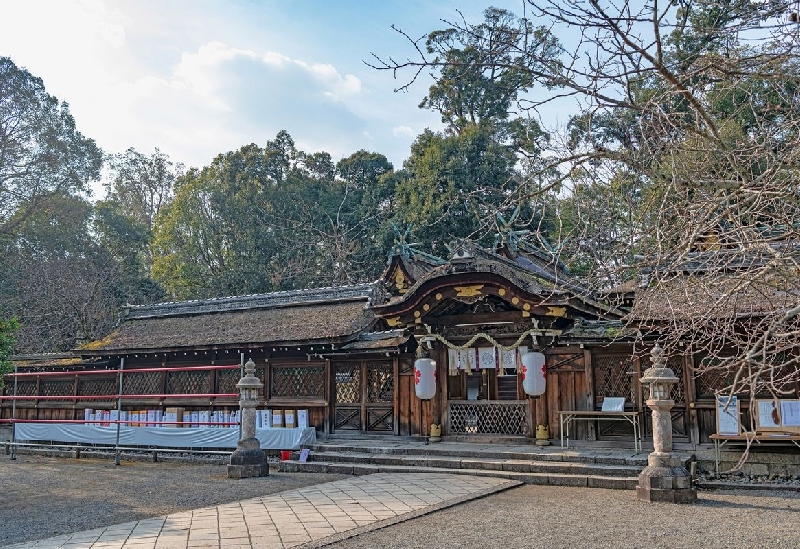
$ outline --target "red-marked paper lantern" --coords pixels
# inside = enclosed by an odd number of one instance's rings
[[[436,362],[429,358],[418,358],[414,364],[414,374],[415,390],[416,396],[422,400],[428,400],[432,398],[436,391]]]
[[[522,363],[522,375],[523,389],[526,394],[532,396],[539,396],[545,393],[546,385],[546,371],[545,358],[544,354],[537,352],[529,352],[522,355],[521,359]]]

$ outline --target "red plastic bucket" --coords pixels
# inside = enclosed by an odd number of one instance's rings
[[[280,451],[281,461],[291,460],[291,451]]]

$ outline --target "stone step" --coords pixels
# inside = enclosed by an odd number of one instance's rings
[[[500,458],[424,455],[380,454],[359,452],[341,452],[325,449],[321,451],[312,451],[307,458],[311,462],[320,462],[359,465],[422,467],[441,469],[459,469],[503,471],[526,473],[593,475],[616,477],[636,477],[644,466],[637,465],[602,464],[582,462],[550,461],[539,461],[532,457],[525,459],[506,459]],[[292,457],[297,458],[300,454],[295,452]]]
[[[337,474],[364,475],[375,473],[443,473],[495,477],[515,480],[531,484],[631,490],[635,489],[638,481],[637,477],[621,477],[585,474],[526,472],[507,470],[498,470],[462,468],[450,468],[423,466],[333,462],[318,461],[300,462],[296,460],[286,460],[279,463],[279,472],[311,472]]]
[[[647,466],[647,454],[642,453],[638,454],[617,452],[613,455],[582,454],[553,448],[547,451],[526,451],[508,450],[501,447],[481,450],[462,447],[454,448],[443,447],[437,444],[418,446],[404,445],[366,446],[336,442],[338,443],[316,443],[305,447],[318,454],[327,452],[375,455],[426,456],[432,458],[457,458],[464,459],[468,458],[498,460],[522,460],[544,462],[591,463],[597,464],[633,466],[640,469]]]

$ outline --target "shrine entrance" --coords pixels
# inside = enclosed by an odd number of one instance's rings
[[[333,397],[332,432],[337,433],[357,432],[368,433],[397,434],[395,403],[396,374],[393,360],[357,360],[355,361],[333,361],[331,365],[333,374],[333,385],[331,393]]]

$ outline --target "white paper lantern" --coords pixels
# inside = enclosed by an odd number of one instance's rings
[[[522,363],[522,373],[523,389],[526,394],[532,396],[539,396],[545,393],[546,385],[546,371],[545,358],[544,354],[537,352],[530,352],[522,355],[521,359]]]
[[[428,400],[432,398],[436,391],[436,362],[429,358],[418,358],[414,364],[414,372],[415,390],[416,396],[422,400]]]

